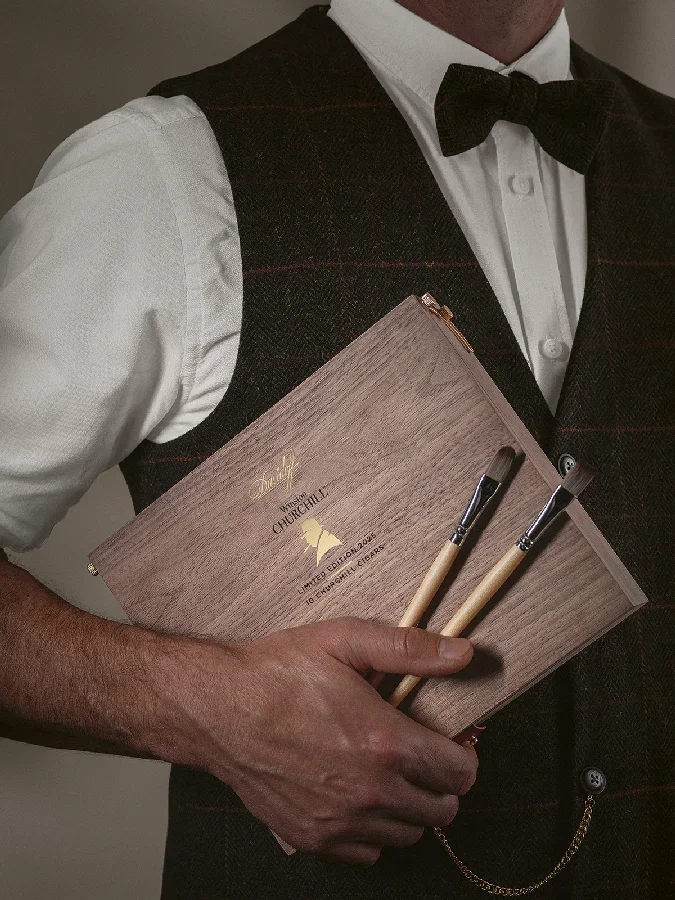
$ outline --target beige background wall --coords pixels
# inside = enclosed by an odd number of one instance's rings
[[[29,189],[40,167],[53,148],[76,128],[146,92],[160,79],[218,62],[277,29],[310,4],[301,0],[248,0],[243,4],[228,0],[95,0],[62,0],[58,2],[4,0],[0,42],[0,216]],[[0,740],[0,897],[4,900],[157,900],[159,891],[166,813],[167,768],[164,764],[42,749]],[[588,49],[655,88],[675,95],[675,6],[671,0],[570,0],[567,9],[573,36]],[[107,616],[121,617],[121,611],[103,584],[88,575],[86,553],[132,516],[131,502],[118,469],[105,473],[38,550],[15,559],[73,603]]]

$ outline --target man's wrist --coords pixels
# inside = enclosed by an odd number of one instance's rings
[[[151,650],[148,664],[152,671],[151,690],[145,704],[146,727],[142,733],[141,744],[136,749],[166,761],[211,771],[222,768],[224,761],[220,757],[224,741],[219,740],[217,750],[210,742],[210,729],[216,726],[221,737],[230,733],[233,725],[234,704],[230,701],[234,670],[238,665],[235,653],[225,644],[188,637],[168,635],[155,635],[156,644]]]

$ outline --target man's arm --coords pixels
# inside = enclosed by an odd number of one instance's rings
[[[0,710],[0,717],[5,717],[6,721],[0,718],[0,737],[15,741],[49,748],[104,753],[110,755],[119,755],[146,758],[156,758],[144,753],[135,753],[129,748],[123,748],[114,744],[84,735],[71,735],[58,731],[52,731],[23,723],[19,721],[11,721],[8,713]]]
[[[154,757],[208,771],[235,790],[249,810],[294,847],[351,864],[372,864],[384,845],[405,846],[418,841],[427,825],[448,825],[457,811],[458,795],[467,791],[475,779],[477,762],[474,751],[421,726],[383,700],[364,676],[371,670],[424,676],[450,674],[464,667],[472,657],[471,645],[464,639],[446,639],[416,628],[394,628],[356,619],[336,619],[284,630],[257,640],[227,644],[159,633],[102,619],[72,607],[29,574],[0,558],[0,708],[6,735],[34,735],[36,730],[75,738],[75,746]],[[95,739],[93,744],[81,743],[83,736]]]
[[[8,711],[0,708],[0,737],[26,743],[58,749],[80,750],[110,754],[127,755],[133,755],[130,750],[107,742],[83,735],[73,735],[57,731],[52,731],[25,723],[15,717],[10,715]],[[0,547],[0,579],[2,575],[2,569],[3,563],[8,563],[8,559],[4,550]],[[143,756],[146,754],[137,754]]]
[[[149,673],[142,668],[152,666],[152,653],[160,650],[160,645],[180,643],[180,639],[172,638],[102,619],[71,606],[22,569],[10,563],[4,551],[0,547],[0,737],[49,747],[151,758],[156,758],[131,722],[127,726],[115,724],[138,708],[138,702],[151,693]],[[129,740],[128,729],[133,729],[134,737]]]

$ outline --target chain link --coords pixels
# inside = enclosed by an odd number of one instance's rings
[[[497,885],[479,877],[460,860],[451,848],[447,838],[441,828],[435,826],[434,831],[452,859],[467,879],[486,892],[501,896],[520,896],[534,892],[554,878],[570,861],[578,850],[587,832],[591,818],[595,800],[593,795],[589,794],[585,800],[585,808],[582,818],[575,834],[566,852],[553,869],[541,880],[527,887],[514,888]]]

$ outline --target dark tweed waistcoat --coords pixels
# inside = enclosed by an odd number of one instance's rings
[[[584,505],[652,602],[493,717],[480,741],[480,777],[448,831],[454,850],[480,876],[507,885],[524,885],[543,876],[564,852],[584,807],[579,775],[586,766],[599,766],[608,777],[586,839],[572,866],[534,896],[618,900],[675,897],[675,752],[673,708],[675,425],[675,101],[647,88],[571,44],[574,77],[610,78],[617,88],[608,131],[587,176],[588,265],[583,306],[557,414],[552,417],[478,262],[452,215],[406,123],[361,57],[322,7],[313,7],[284,29],[225,63],[161,83],[151,94],[188,95],[203,109],[219,143],[233,188],[242,250],[244,301],[240,349],[231,383],[220,404],[203,422],[179,439],[160,445],[144,441],[121,465],[139,512],[412,292],[429,291],[450,306],[479,358],[555,464],[562,451],[589,460],[603,473],[584,495]],[[479,897],[482,892],[463,878],[431,831],[412,849],[385,850],[374,868],[352,869],[298,854],[289,859],[229,789],[207,774],[173,767],[163,897],[167,900],[260,898],[394,900]]]

